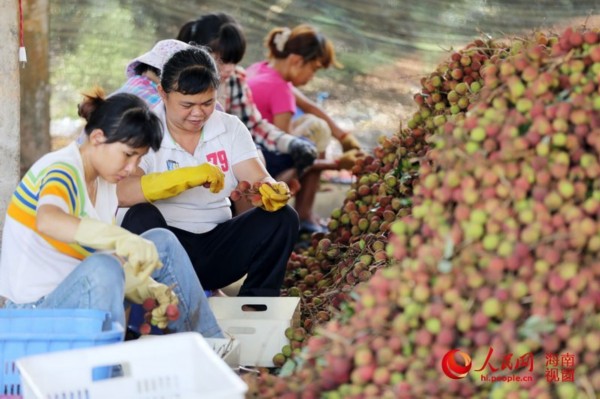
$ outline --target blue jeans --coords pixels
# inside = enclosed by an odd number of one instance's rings
[[[116,257],[103,253],[96,253],[86,258],[63,281],[53,292],[33,303],[23,304],[15,304],[7,300],[6,308],[65,308],[70,309],[75,308],[98,309],[110,312],[113,320],[125,327],[124,294],[124,272],[120,262]],[[169,329],[176,332],[189,331],[199,332],[205,337],[223,337],[222,332],[208,304],[207,298],[187,254],[173,233],[168,230],[157,228],[145,232],[142,236],[155,244],[164,267],[155,271],[152,276],[155,280],[173,288],[180,301],[179,305],[180,315],[179,319],[169,323]]]

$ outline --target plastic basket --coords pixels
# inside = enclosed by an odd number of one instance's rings
[[[15,361],[21,357],[43,353],[108,344],[121,341],[123,336],[123,328],[117,323],[111,323],[107,312],[93,309],[30,309],[24,310],[0,309],[0,395],[17,395],[21,394],[20,380]]]
[[[90,348],[22,358],[16,362],[22,376],[23,392],[24,399],[52,399],[75,398],[95,399],[114,398],[143,399],[196,399],[200,398],[223,399],[243,399],[248,387],[240,378],[213,350],[207,342],[200,334],[193,332],[186,332],[126,342],[99,348]],[[122,370],[120,375],[100,380],[92,379],[92,369],[107,366]]]

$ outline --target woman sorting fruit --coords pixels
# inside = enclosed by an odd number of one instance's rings
[[[87,121],[84,130],[87,138],[79,145],[74,142],[63,149],[47,154],[35,163],[22,179],[10,201],[4,226],[0,267],[0,295],[7,298],[6,308],[29,308],[98,309],[110,312],[112,320],[125,326],[125,303],[153,302],[150,318],[153,324],[174,331],[197,331],[206,337],[223,336],[188,257],[175,236],[167,229],[155,229],[139,236],[113,224],[118,204],[116,185],[136,169],[142,157],[150,148],[158,150],[163,136],[159,118],[151,113],[144,101],[134,95],[122,93],[105,98],[101,89],[97,88],[85,96],[78,113]]]
[[[186,250],[205,289],[218,290],[248,274],[239,292],[239,296],[279,296],[288,259],[298,235],[298,217],[295,211],[287,205],[290,195],[287,185],[272,178],[258,159],[256,148],[247,129],[237,117],[215,110],[216,94],[220,80],[215,61],[206,50],[194,47],[176,53],[164,64],[158,89],[163,102],[154,109],[163,123],[164,135],[160,148],[145,155],[133,176],[120,182],[118,186],[120,206],[130,206],[122,222],[123,227],[138,234],[156,227],[164,227],[172,231]],[[260,193],[261,205],[232,219],[229,196],[240,182],[251,183]]]
[[[308,106],[309,100],[296,88],[308,83],[319,69],[338,64],[335,59],[335,54],[332,43],[310,25],[300,25],[292,29],[285,27],[274,28],[267,36],[265,43],[268,53],[268,60],[256,63],[247,68],[247,83],[251,90],[254,101],[262,117],[280,129],[295,136],[306,138],[315,144],[320,158],[323,158],[332,135],[339,140],[345,153],[338,161],[338,167],[351,168],[359,154],[360,146],[352,134],[345,132],[336,125],[334,121],[316,106]],[[296,197],[296,208],[300,217],[302,230],[308,233],[326,231],[312,210],[320,179],[320,170],[327,168],[336,168],[335,163],[325,164],[320,167],[311,169],[301,179],[302,187]],[[270,151],[266,147],[264,153],[269,172],[274,176],[284,178],[289,175],[293,163],[289,155]],[[292,120],[300,104],[305,114],[294,120]]]

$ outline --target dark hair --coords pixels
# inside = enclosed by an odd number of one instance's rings
[[[149,71],[153,72],[156,76],[160,76],[160,70],[157,68],[144,63],[139,63],[134,67],[134,71],[135,75],[142,75],[144,72]]]
[[[218,89],[220,80],[215,61],[206,49],[198,47],[193,47],[176,53],[164,64],[161,76],[161,86],[166,93],[174,91],[184,94],[196,94],[205,92],[210,89]]]
[[[78,105],[78,114],[87,121],[84,130],[87,136],[95,129],[102,129],[106,138],[105,144],[117,142],[124,143],[134,148],[149,147],[156,151],[160,148],[163,134],[160,119],[150,111],[146,103],[135,95],[127,93],[119,93],[106,98],[103,90],[96,86],[88,93],[84,93],[84,101]]]
[[[268,50],[268,58],[281,59],[285,58],[291,54],[296,54],[301,56],[305,62],[317,61],[322,68],[327,68],[331,65],[342,67],[336,60],[333,44],[314,28],[309,25],[303,24],[297,26],[290,31],[289,28],[279,27],[272,29],[265,39],[265,46]],[[280,39],[283,42],[279,49],[277,43]]]
[[[241,27],[233,17],[225,13],[210,13],[202,16],[195,21],[191,21],[182,26],[176,39],[191,44],[196,44],[208,47],[215,54],[217,54],[222,61],[227,64],[231,63],[236,64],[240,62],[245,54],[246,44],[245,36]]]

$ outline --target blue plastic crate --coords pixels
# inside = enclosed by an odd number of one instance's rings
[[[0,395],[21,395],[20,378],[15,362],[19,358],[31,355],[77,348],[85,348],[119,342],[123,339],[123,328],[117,323],[111,323],[108,312],[90,309],[30,309],[24,310],[0,309]]]

